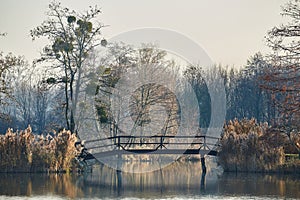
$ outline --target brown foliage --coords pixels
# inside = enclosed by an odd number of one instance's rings
[[[270,56],[270,63],[272,67],[266,70],[262,77],[262,88],[263,88],[272,93],[273,99],[279,114],[278,122],[286,129],[287,135],[293,129],[300,130],[299,122],[300,118],[300,97],[299,93],[300,89],[299,73],[300,73],[299,53],[300,35],[299,28],[300,6],[300,2],[297,0],[289,0],[282,8],[282,15],[288,18],[290,22],[272,28],[266,36],[267,44],[274,52]]]
[[[64,130],[58,133],[54,136],[48,135],[45,137],[42,135],[37,135],[33,134],[30,126],[23,131],[13,132],[10,128],[5,135],[0,135],[0,172],[27,172],[48,171],[55,172],[66,171],[70,171],[76,165],[74,160],[78,152],[77,151],[74,145],[77,139],[76,136],[69,131]]]
[[[225,126],[223,135],[221,139],[221,143],[222,147],[219,158],[220,163],[226,171],[249,171],[253,172],[258,171],[268,171],[274,169],[275,167],[284,163],[284,151],[282,146],[275,147],[270,144],[272,143],[268,141],[268,137],[265,137],[266,131],[268,128],[267,124],[257,124],[255,119],[248,120],[244,119],[240,121],[236,120],[230,121]]]

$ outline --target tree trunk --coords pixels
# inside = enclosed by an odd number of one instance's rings
[[[69,85],[70,89],[70,96],[71,104],[70,121],[70,129],[71,133],[74,133],[75,129],[75,123],[74,116],[76,108],[76,103],[74,101],[73,84],[74,80],[74,75],[75,77],[74,71],[71,71],[70,81]]]
[[[68,131],[69,129],[70,131],[70,126],[68,114],[69,110],[69,103],[68,88],[68,83],[66,79],[65,84],[65,97],[66,101],[65,110],[65,117]],[[67,74],[68,76],[67,72],[67,68],[65,68],[65,75],[67,80]]]

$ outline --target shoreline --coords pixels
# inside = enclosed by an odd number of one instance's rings
[[[273,169],[267,170],[253,170],[253,171],[238,169],[240,170],[224,170],[224,169],[220,164],[216,164],[221,167],[222,167],[223,171],[223,173],[232,173],[239,174],[237,173],[256,174],[267,174],[288,175],[295,174],[300,175],[300,159],[298,160],[294,160],[293,162],[289,161],[289,162],[282,165],[277,166]],[[68,170],[63,170],[55,171],[46,169],[44,170],[1,170],[0,168],[0,174],[71,174],[94,173],[90,171],[92,170],[85,170],[77,168],[78,169]],[[190,160],[187,160],[175,161],[179,163],[199,162],[200,167],[202,165],[201,164],[200,160],[194,159]],[[96,164],[97,167],[100,164]]]

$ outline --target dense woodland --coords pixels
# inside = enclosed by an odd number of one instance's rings
[[[101,30],[107,27],[95,19],[102,12],[96,7],[92,7],[83,14],[68,9],[55,2],[50,4],[46,20],[30,32],[33,40],[41,38],[48,38],[48,43],[41,53],[41,57],[30,63],[24,57],[4,52],[0,52],[0,133],[5,134],[8,129],[19,130],[24,130],[30,125],[33,133],[40,135],[52,134],[65,128],[80,136],[80,131],[86,128],[81,122],[91,114],[86,111],[93,105],[100,127],[116,134],[122,131],[118,126],[118,119],[114,118],[112,114],[110,96],[118,81],[130,70],[140,70],[139,66],[149,66],[149,70],[162,69],[180,79],[188,80],[196,95],[200,109],[199,128],[208,128],[211,117],[211,100],[208,92],[206,80],[212,80],[217,72],[223,77],[226,96],[226,124],[227,128],[224,132],[224,137],[229,139],[228,126],[236,120],[250,119],[254,120],[253,128],[260,124],[263,128],[285,136],[285,141],[289,141],[293,148],[293,153],[300,152],[299,125],[300,107],[299,94],[300,84],[299,80],[300,10],[300,2],[292,0],[283,6],[282,15],[290,19],[289,23],[273,27],[265,36],[266,45],[273,50],[272,54],[264,55],[259,52],[252,56],[239,69],[228,66],[216,65],[209,70],[205,70],[198,64],[182,66],[168,57],[168,53],[151,44],[141,44],[140,49],[135,49],[129,45],[122,43],[111,43],[101,36]],[[149,107],[157,103],[166,108],[168,113],[167,124],[163,129],[162,134],[174,134],[178,125],[178,117],[181,112],[173,94],[158,86],[149,84],[141,87],[132,95],[131,104],[131,118],[137,123],[133,131],[140,130],[143,125],[149,123],[147,116]],[[108,50],[106,54],[99,58],[99,48]],[[5,40],[6,33],[1,33],[1,40]],[[95,103],[91,104],[87,99],[93,99]],[[183,73],[179,74],[179,69],[185,69]],[[185,95],[186,91],[182,89],[181,95]],[[257,158],[252,157],[261,161],[262,157]],[[262,136],[257,133],[256,137]]]

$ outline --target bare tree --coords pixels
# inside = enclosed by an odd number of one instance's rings
[[[150,44],[146,44],[137,50],[124,44],[118,43],[108,47],[109,52],[102,62],[101,66],[105,66],[101,75],[96,101],[98,102],[97,108],[100,119],[104,124],[109,124],[112,136],[125,134],[150,137],[157,134],[164,135],[175,135],[178,127],[179,113],[179,106],[174,91],[177,83],[173,78],[178,75],[178,68],[173,60],[167,59],[167,53]]]
[[[300,2],[296,0],[291,0],[282,7],[282,15],[290,18],[290,22],[273,28],[268,33],[266,37],[268,46],[271,47],[274,52],[271,56],[271,61],[272,67],[267,70],[263,79],[264,81],[264,88],[270,91],[273,93],[272,97],[276,104],[280,113],[280,117],[278,120],[278,127],[287,134],[291,141],[298,150],[300,155],[300,144],[293,142],[295,134],[299,133],[300,105],[300,56],[300,6]]]
[[[0,104],[7,103],[6,100],[12,97],[12,88],[9,84],[10,81],[12,77],[9,76],[11,70],[12,71],[15,66],[24,65],[25,65],[25,61],[26,62],[23,57],[19,56],[15,56],[11,53],[4,55],[1,51],[0,54]]]

